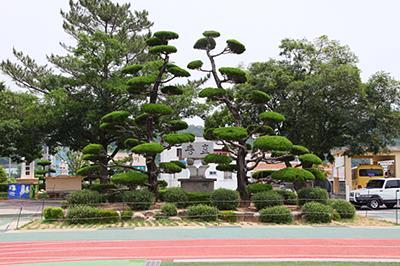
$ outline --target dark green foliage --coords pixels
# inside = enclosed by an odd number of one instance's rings
[[[317,180],[326,180],[326,173],[316,168],[306,168],[304,169],[310,172],[314,175],[316,181]]]
[[[149,48],[149,53],[154,54],[167,54],[176,53],[177,51],[176,47],[171,45],[158,45]]]
[[[203,34],[204,37],[215,38],[216,38],[220,36],[220,33],[216,31],[212,30],[208,30],[210,31],[204,31]]]
[[[81,168],[78,169],[76,173],[78,175],[85,176],[98,174],[100,170],[100,166],[96,165],[88,165],[90,166],[85,166]]]
[[[165,204],[161,207],[161,211],[163,215],[168,217],[172,216],[176,216],[178,214],[177,209],[175,204],[171,203],[167,203]]]
[[[218,209],[207,205],[200,204],[198,205],[190,206],[187,211],[188,218],[195,220],[206,221],[216,221],[218,216]]]
[[[125,221],[128,220],[132,219],[133,213],[133,211],[129,209],[125,210],[124,209],[121,213],[121,220]]]
[[[207,192],[187,192],[188,200],[189,205],[203,204],[207,205],[211,205],[211,193]]]
[[[293,146],[292,142],[285,137],[279,136],[261,136],[256,139],[253,144],[254,149],[259,149],[263,151],[289,151],[292,147]]]
[[[253,194],[266,191],[272,190],[272,185],[270,184],[258,183],[255,183],[247,185],[247,189],[249,193]]]
[[[40,160],[36,161],[36,164],[42,166],[46,166],[51,165],[51,161],[47,160]]]
[[[114,111],[112,112],[107,114],[101,118],[101,122],[103,122],[115,124],[120,124],[126,121],[126,120],[129,116],[129,112],[125,111]]]
[[[266,93],[262,91],[256,90],[252,90],[249,94],[249,99],[252,103],[259,104],[265,104],[269,101],[271,100],[271,96],[270,96]]]
[[[156,81],[156,77],[151,75],[147,76],[142,76],[134,77],[128,80],[127,84],[130,89],[144,89],[155,82]]]
[[[93,184],[89,186],[89,190],[96,191],[102,194],[105,193],[107,193],[109,191],[118,188],[113,184]]]
[[[154,142],[150,143],[145,143],[138,145],[131,149],[134,153],[141,154],[157,154],[161,153],[164,149],[164,148],[161,144]]]
[[[330,223],[332,219],[332,210],[329,206],[316,202],[308,202],[301,208],[302,215],[306,222],[313,223]]]
[[[171,66],[173,67],[168,67],[168,72],[172,74],[177,77],[189,77],[190,75],[190,73],[186,70],[177,66]]]
[[[281,205],[283,205],[283,197],[279,194],[274,191],[263,191],[265,192],[260,192],[253,195],[252,197],[252,201],[258,211],[264,208],[276,206]]]
[[[164,40],[159,40],[161,39],[154,37],[152,37],[146,40],[146,44],[151,47],[156,46],[163,45],[167,45],[168,43],[168,41]]]
[[[45,221],[47,221],[51,222],[63,220],[64,216],[64,213],[62,208],[56,207],[46,207],[43,212],[43,214]]]
[[[192,69],[190,70],[199,69],[203,66],[203,62],[200,60],[193,60],[195,61],[190,61],[192,62],[188,63],[187,68]]]
[[[119,216],[116,211],[99,209],[90,206],[78,205],[80,206],[75,206],[68,209],[66,217],[66,221],[71,224],[78,224],[99,223],[115,223],[119,220]]]
[[[150,114],[141,114],[137,116],[136,116],[135,120],[134,120],[137,125],[142,126],[146,125],[146,123],[150,116]]]
[[[127,191],[123,193],[123,201],[133,210],[148,210],[153,203],[153,194],[144,188],[143,190]]]
[[[171,174],[178,173],[182,171],[182,168],[180,167],[176,164],[172,162],[163,162],[159,164],[160,169],[165,173]]]
[[[104,200],[102,195],[96,191],[87,190],[83,190],[81,191],[77,191],[73,192],[66,197],[66,199],[68,206],[79,205],[83,205],[96,206],[103,202],[103,200]]]
[[[160,189],[164,189],[168,186],[168,182],[164,180],[158,180],[157,182],[158,186]]]
[[[208,163],[224,164],[228,164],[232,162],[232,158],[228,156],[220,154],[208,154],[204,159],[205,162]]]
[[[276,172],[273,170],[260,170],[262,171],[257,171],[252,174],[252,178],[257,179],[267,178],[270,177],[273,172]]]
[[[211,50],[215,49],[216,45],[216,43],[214,39],[212,38],[199,38],[201,39],[197,40],[193,47],[194,49],[207,50],[207,49]]]
[[[297,198],[297,194],[294,192],[289,190],[283,189],[278,189],[274,191],[281,195],[284,199],[284,204],[289,205],[297,205],[298,203]]]
[[[247,80],[246,76],[246,72],[238,68],[228,67],[221,67],[220,69],[219,67],[219,72],[228,80],[238,84],[241,83],[245,83]]]
[[[180,167],[180,168],[185,169],[186,169],[186,164],[180,161],[171,161],[171,163],[173,163]]]
[[[226,94],[226,90],[222,88],[205,88],[201,90],[199,94],[199,97],[204,98],[211,98],[224,96]]]
[[[83,148],[82,153],[85,154],[96,154],[96,155],[100,154],[104,154],[105,152],[104,147],[100,144],[89,144]]]
[[[234,211],[228,210],[224,210],[226,211],[219,211],[218,215],[218,219],[222,220],[223,221],[233,223],[237,222],[238,218]]]
[[[310,154],[304,154],[299,156],[299,160],[300,160],[303,166],[307,167],[311,167],[313,165],[317,165],[322,163],[322,161],[318,156],[308,153]]]
[[[192,142],[195,140],[195,136],[193,134],[189,133],[172,133],[164,136],[164,139],[168,144],[173,145],[185,143]]]
[[[7,181],[7,174],[5,170],[1,165],[0,167],[0,184]],[[2,191],[0,188],[0,192]]]
[[[163,104],[159,104],[150,103],[146,104],[143,104],[142,107],[142,111],[148,114],[153,116],[156,115],[169,115],[173,113],[173,111],[171,107],[167,105]]]
[[[166,202],[173,203],[179,208],[183,208],[187,205],[188,199],[188,197],[184,190],[176,187],[177,188],[168,188],[166,191],[163,196],[163,200]]]
[[[180,36],[176,33],[171,31],[159,31],[154,33],[154,37],[155,37],[161,40],[166,40],[168,41],[174,39],[178,39],[179,37]]]
[[[239,205],[240,201],[240,197],[238,192],[233,190],[226,189],[220,188],[221,189],[214,190],[211,194],[211,200],[212,204],[220,210],[235,210]]]
[[[133,74],[131,75],[135,74],[141,70],[142,70],[143,66],[144,65],[136,64],[131,64],[133,65],[128,65],[124,67],[121,71],[123,74]]]
[[[35,170],[35,174],[38,175],[43,175],[49,172],[46,170]]]
[[[8,192],[0,192],[0,199],[7,199],[8,197]]]
[[[140,141],[137,139],[133,138],[129,138],[125,140],[124,143],[125,147],[130,148],[132,148],[140,144]]]
[[[287,182],[295,182],[300,181],[315,180],[314,175],[310,172],[301,168],[287,167],[274,172],[271,176],[274,179]]]
[[[329,197],[329,196],[326,190],[321,188],[304,188],[298,191],[298,203],[300,206],[304,205],[309,202],[313,201],[314,202],[318,202],[324,204],[326,204]]]
[[[184,121],[180,120],[173,120],[169,121],[169,127],[171,131],[177,131],[184,130],[188,128],[188,124]]]
[[[237,54],[241,54],[246,50],[244,45],[236,40],[232,39],[226,41],[227,45],[227,46],[231,52]]]
[[[237,171],[237,166],[234,164],[219,164],[216,166],[216,170],[226,172],[233,172]]]
[[[337,211],[340,216],[340,218],[345,219],[349,219],[354,218],[356,211],[355,207],[350,203],[345,200],[339,199],[335,199],[333,200],[329,200],[328,205],[332,207],[333,209]]]
[[[246,129],[242,127],[220,127],[222,128],[217,128],[213,130],[214,135],[220,139],[224,140],[237,141],[244,138],[248,136],[248,133]]]
[[[260,213],[259,220],[264,223],[289,224],[293,223],[293,215],[292,215],[290,210],[287,208],[283,206],[275,206],[273,207],[265,208],[260,211]]]
[[[311,152],[306,147],[299,145],[293,145],[291,151],[292,154],[295,155],[300,155],[305,154]]]
[[[259,116],[260,120],[264,121],[281,122],[285,121],[285,116],[279,113],[275,112],[263,112],[262,114],[261,112]]]
[[[181,88],[174,86],[167,86],[162,88],[161,87],[161,92],[168,95],[181,95],[183,94],[183,90]]]
[[[144,173],[137,171],[130,171],[128,172],[127,172],[115,174],[111,177],[111,181],[115,184],[120,185],[124,185],[130,187],[135,187],[141,185],[141,186],[145,184],[148,180],[148,175]]]

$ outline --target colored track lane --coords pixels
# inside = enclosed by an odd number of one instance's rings
[[[400,260],[400,239],[198,239],[194,240],[138,240],[116,241],[84,241],[4,242],[0,243],[0,265],[8,265],[41,262],[58,262],[91,260],[154,259],[160,260],[199,259],[325,259],[396,260]]]

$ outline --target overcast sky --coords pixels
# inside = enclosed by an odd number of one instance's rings
[[[400,36],[398,28],[400,24],[400,1],[396,0],[251,0],[244,1],[232,0],[137,0],[132,2],[132,8],[139,10],[146,9],[150,14],[150,20],[154,22],[154,30],[171,30],[179,33],[181,37],[174,43],[180,51],[173,59],[184,66],[190,61],[201,57],[201,52],[192,49],[193,44],[201,35],[202,31],[211,29],[220,31],[224,40],[231,38],[237,39],[246,45],[247,51],[241,55],[233,55],[220,61],[220,65],[247,65],[252,62],[278,58],[278,46],[282,38],[302,38],[313,39],[321,35],[326,35],[345,44],[349,45],[359,58],[363,81],[373,73],[381,70],[391,73],[395,78],[400,79]],[[68,42],[68,37],[61,28],[62,20],[59,14],[60,9],[68,10],[68,0],[0,0],[0,59],[12,58],[11,52],[13,47],[23,51],[35,58],[40,62],[45,62],[45,54],[62,52],[58,42]],[[9,87],[14,87],[6,77],[0,75],[0,80],[6,80]]]

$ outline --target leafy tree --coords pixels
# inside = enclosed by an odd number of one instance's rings
[[[281,60],[270,60],[266,62],[252,64],[250,68],[250,82],[253,86],[270,95],[272,99],[266,105],[269,110],[274,110],[284,114],[287,119],[283,125],[278,128],[279,132],[294,141],[309,148],[321,157],[329,153],[332,148],[348,145],[354,152],[371,151],[376,152],[389,143],[395,135],[399,136],[398,110],[395,103],[399,98],[398,84],[385,74],[378,74],[365,84],[361,82],[360,71],[356,65],[357,59],[347,46],[342,45],[335,41],[329,40],[325,35],[314,41],[285,39],[281,42],[280,49]]]
[[[156,60],[142,64],[134,64],[126,66],[122,71],[128,79],[127,83],[129,94],[141,100],[138,104],[140,112],[135,116],[124,110],[117,110],[103,116],[100,122],[100,128],[105,136],[116,140],[115,144],[122,149],[128,149],[137,154],[145,156],[147,170],[141,170],[131,166],[113,161],[116,167],[121,167],[129,170],[112,176],[112,182],[119,184],[123,184],[133,189],[138,185],[147,185],[152,192],[157,193],[157,178],[160,173],[176,173],[181,171],[185,166],[178,161],[164,162],[158,163],[156,158],[163,151],[181,143],[194,141],[194,135],[189,133],[176,133],[189,127],[181,118],[186,113],[182,111],[182,104],[178,96],[185,94],[183,86],[169,85],[169,82],[177,78],[190,77],[190,72],[172,63],[170,58],[172,54],[177,52],[176,48],[168,43],[178,38],[178,34],[170,31],[159,31],[147,40],[149,53],[154,55]],[[94,167],[100,163],[106,154],[102,144],[90,144],[83,149],[84,157],[92,162]],[[169,97],[175,97],[176,101],[171,101]]]
[[[195,43],[194,48],[204,51],[208,59],[210,67],[204,69],[202,60],[196,60],[189,63],[187,68],[196,69],[211,75],[215,83],[215,87],[202,89],[198,96],[206,98],[209,103],[213,105],[216,111],[206,118],[204,136],[208,139],[217,140],[224,145],[224,150],[228,151],[229,155],[212,154],[205,158],[206,163],[218,163],[217,170],[224,171],[235,171],[237,175],[237,188],[243,202],[249,201],[249,194],[246,187],[249,178],[248,173],[254,169],[261,162],[271,163],[284,162],[290,167],[290,161],[294,159],[294,155],[308,153],[306,148],[295,145],[287,138],[277,135],[278,131],[285,119],[282,114],[267,110],[266,105],[272,97],[263,91],[253,87],[247,82],[247,73],[240,68],[226,67],[217,68],[215,61],[217,57],[227,54],[241,54],[246,50],[244,45],[237,41],[232,39],[226,41],[226,46],[221,52],[213,52],[216,46],[216,39],[221,35],[214,31],[206,31],[200,39]],[[231,88],[224,86],[227,84],[234,84]],[[308,179],[314,179],[314,175],[310,174]]]
[[[89,143],[99,143],[106,150],[115,140],[104,135],[102,130],[98,126],[99,120],[106,114],[117,109],[124,109],[132,113],[136,112],[136,99],[132,99],[127,92],[126,78],[121,71],[127,65],[146,61],[150,56],[144,52],[146,47],[145,40],[152,25],[147,18],[147,11],[130,12],[130,4],[116,4],[108,0],[81,0],[69,2],[69,12],[60,11],[64,20],[63,29],[76,42],[72,46],[61,44],[65,51],[63,55],[48,55],[48,61],[52,67],[47,65],[41,66],[35,60],[19,51],[14,50],[14,54],[19,63],[14,63],[9,60],[1,62],[0,69],[14,80],[19,86],[44,95],[48,105],[46,112],[41,115],[46,114],[48,121],[47,127],[53,129],[46,142],[53,149],[58,146],[66,146],[73,150],[79,150]],[[118,151],[113,149],[109,156],[104,156],[97,175],[105,183],[108,179],[107,164]],[[31,131],[31,136],[37,138]]]
[[[0,183],[2,183],[6,182],[8,177],[7,178],[7,174],[5,170],[1,165],[0,168]]]

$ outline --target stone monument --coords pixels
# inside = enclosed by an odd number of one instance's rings
[[[188,168],[189,172],[189,178],[182,178],[177,180],[181,183],[181,187],[184,191],[189,192],[212,192],[214,189],[214,182],[217,180],[214,178],[206,178],[205,173],[209,165],[205,163],[202,159],[209,154],[213,153],[214,149],[213,146],[213,142],[196,142],[192,143],[186,143],[182,145],[182,157],[187,159]]]

